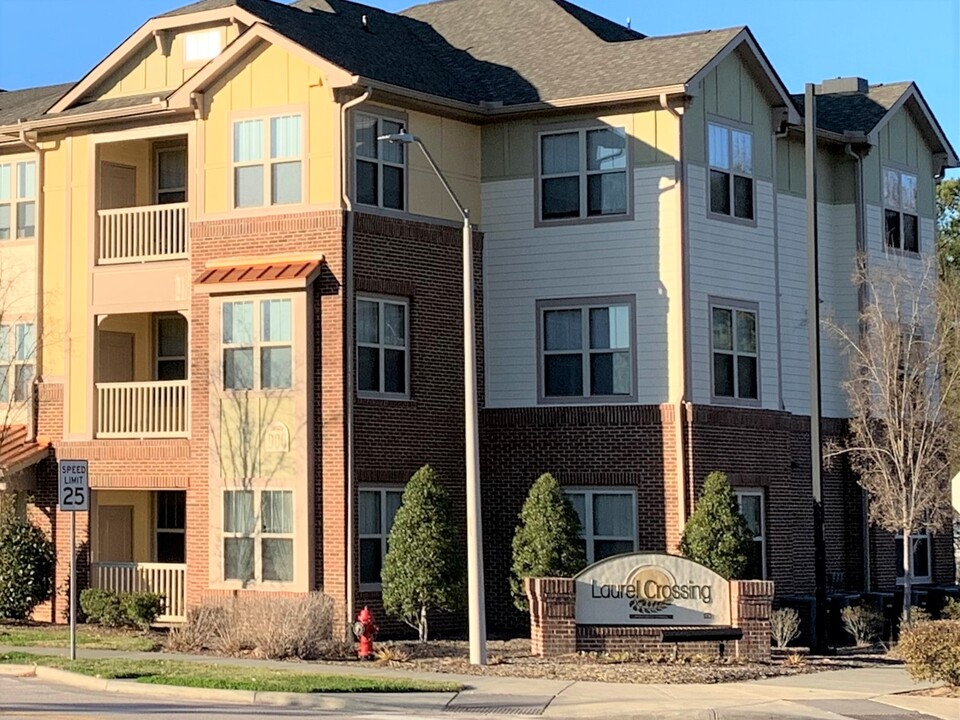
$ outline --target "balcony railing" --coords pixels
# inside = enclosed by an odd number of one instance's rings
[[[187,437],[189,428],[189,380],[177,381],[134,382],[120,383],[97,383],[97,438],[164,438]]]
[[[156,619],[160,622],[183,622],[186,618],[185,595],[185,580],[186,564],[150,563],[92,562],[92,584],[94,588],[110,590],[117,592],[150,592],[162,595],[165,599],[163,612]]]
[[[98,265],[147,262],[185,258],[188,254],[189,227],[187,202],[160,205],[99,210],[99,242]]]

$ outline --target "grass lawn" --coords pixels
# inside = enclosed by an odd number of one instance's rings
[[[459,683],[355,676],[329,675],[292,670],[275,670],[263,668],[161,660],[143,660],[108,659],[71,661],[65,658],[23,653],[0,653],[0,664],[34,664],[62,669],[86,675],[110,679],[129,679],[143,683],[206,688],[307,693],[404,692],[456,692],[463,688]]]
[[[94,625],[77,625],[77,646],[92,649],[135,651],[154,651],[160,648],[162,641],[162,636],[155,633],[146,633],[135,630],[112,629]],[[0,645],[28,647],[51,647],[64,648],[68,646],[69,638],[69,626],[43,624],[31,625],[9,624],[0,623]]]

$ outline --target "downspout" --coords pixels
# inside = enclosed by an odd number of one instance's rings
[[[35,368],[42,368],[43,314],[42,310],[43,286],[43,263],[44,187],[44,165],[40,146],[34,141],[27,138],[25,130],[21,127],[19,134],[20,142],[30,148],[37,155],[37,185],[35,231],[36,303],[36,314],[34,319],[35,331]],[[35,395],[38,384],[39,373],[35,371],[32,383],[31,401],[28,406],[29,420],[27,424],[27,440],[34,440],[37,434],[37,410],[38,400]]]
[[[856,260],[858,273],[866,273],[867,255],[865,227],[865,215],[863,169],[863,158],[858,152],[854,151],[851,142],[844,145],[845,154],[853,158],[856,164],[855,177],[855,229],[857,256]],[[865,489],[861,489],[862,501],[863,552],[864,592],[870,592],[872,581],[871,535],[868,511],[869,496]],[[857,288],[858,321],[862,317],[869,299],[867,295],[868,290],[864,282],[859,282]]]
[[[684,153],[683,130],[683,109],[678,109],[669,105],[667,93],[659,95],[660,107],[677,119],[678,131],[678,160],[675,180],[679,194],[680,266],[681,264],[679,293],[680,303],[679,322],[680,326],[679,335],[681,362],[681,376],[679,386],[679,393],[674,410],[675,416],[675,442],[677,485],[677,516],[678,542],[684,530],[688,513],[687,502],[687,475],[688,467],[686,454],[687,448],[686,438],[688,414],[692,409],[687,397],[687,381],[690,369],[689,346],[686,336],[689,307],[688,288],[688,251],[687,194],[685,190],[686,170]]]
[[[777,364],[778,406],[781,411],[785,410],[783,387],[782,336],[782,304],[780,278],[780,242],[778,209],[779,201],[779,196],[777,184],[777,151],[778,139],[787,137],[786,126],[786,112],[782,117],[775,120],[778,124],[773,133],[771,155],[773,179],[773,235],[775,298],[775,309],[777,334]]]
[[[354,288],[353,251],[354,211],[348,187],[348,172],[349,142],[347,122],[347,111],[368,100],[373,92],[368,86],[360,96],[343,104],[340,112],[341,150],[341,189],[343,205],[346,217],[344,269],[344,293],[345,311],[344,315],[345,369],[344,375],[345,395],[345,443],[346,447],[345,472],[346,579],[345,598],[345,626],[348,638],[353,623],[355,604],[354,581],[355,572],[354,551],[354,399]]]

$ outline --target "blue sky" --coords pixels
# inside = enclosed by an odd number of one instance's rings
[[[960,0],[728,0],[577,0],[580,5],[623,24],[629,17],[634,28],[647,34],[666,34],[747,24],[791,91],[802,92],[803,83],[836,76],[859,75],[873,83],[915,80],[933,109],[955,149],[960,150]],[[186,4],[189,0],[0,0],[0,88],[12,89],[77,80],[150,16]],[[370,4],[393,12],[413,4],[405,0],[372,0]]]

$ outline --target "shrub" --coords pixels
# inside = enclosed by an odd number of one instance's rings
[[[800,620],[798,611],[792,608],[783,608],[772,611],[770,618],[771,635],[778,649],[786,648],[788,644],[799,636]]]
[[[907,669],[915,679],[943,682],[954,688],[960,687],[960,620],[942,620],[916,624],[904,630],[901,634],[897,652],[907,665]]]
[[[164,599],[162,595],[148,592],[118,593],[114,591],[101,589],[85,589],[80,594],[80,608],[87,621],[109,627],[135,626],[144,629],[148,629],[163,609]]]
[[[853,637],[857,647],[863,647],[871,645],[877,638],[881,632],[883,620],[882,615],[870,608],[862,606],[847,606],[842,609],[841,616],[845,631]]]
[[[424,465],[408,482],[388,539],[388,549],[382,572],[382,596],[385,610],[418,631],[419,640],[424,643],[428,638],[428,616],[431,610],[455,610],[462,606],[464,598],[463,577],[463,553],[459,543],[460,531],[452,520],[448,498],[434,470]]]
[[[725,474],[714,471],[706,477],[703,490],[694,510],[686,524],[681,541],[681,551],[684,556],[706,566],[727,579],[741,577],[747,567],[748,555],[753,539],[745,519],[740,513],[735,496]]]
[[[155,621],[157,617],[163,611],[165,600],[163,595],[149,592],[124,593],[120,598],[121,608],[126,621],[142,629],[148,629]]]
[[[0,619],[21,620],[27,619],[35,607],[51,597],[54,586],[55,555],[52,544],[38,527],[9,513],[5,512],[0,520]]]
[[[960,620],[960,600],[948,598],[941,612],[942,619],[953,620]]]
[[[572,577],[587,564],[582,540],[580,522],[575,509],[552,475],[544,473],[533,485],[524,503],[520,516],[520,524],[517,529],[512,542],[513,558],[511,589],[516,607],[525,612],[528,608],[524,587],[524,577]]]

